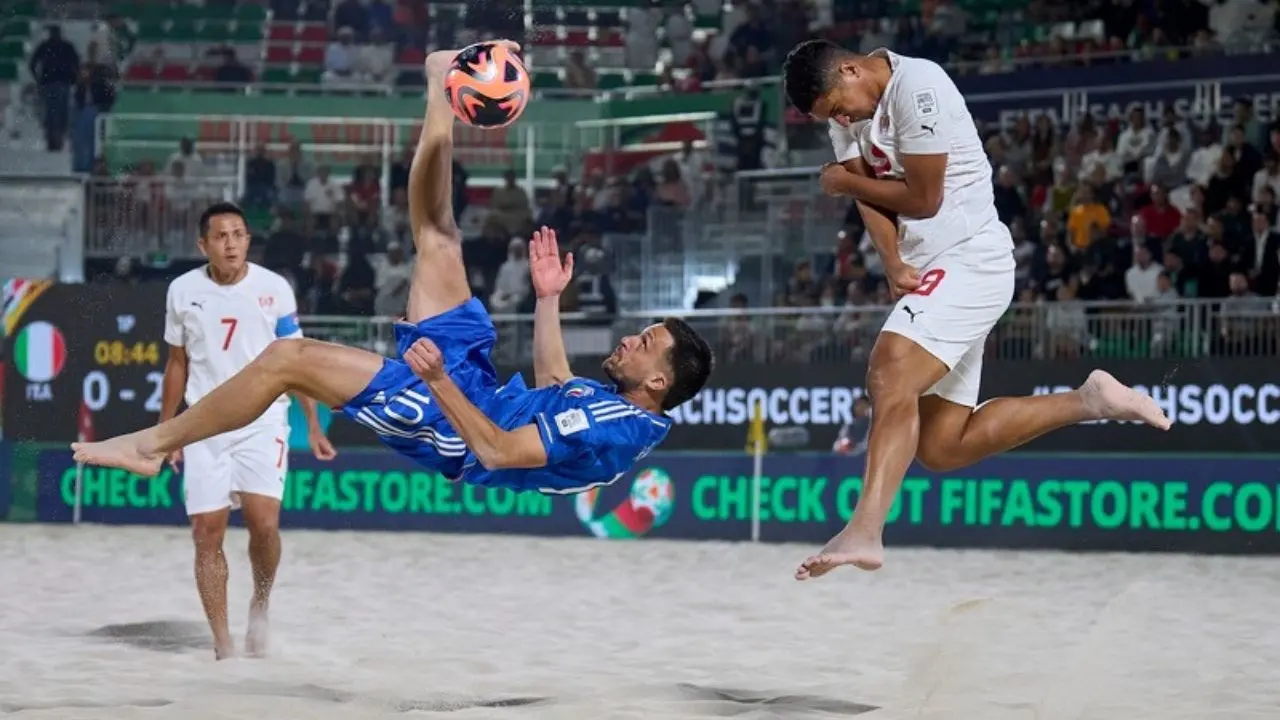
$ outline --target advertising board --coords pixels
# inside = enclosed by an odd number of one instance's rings
[[[300,452],[291,457],[282,523],[287,528],[506,533],[548,536],[592,536],[614,539],[645,537],[693,540],[749,540],[754,515],[758,513],[761,541],[822,544],[846,522],[862,488],[861,460],[825,455],[769,455],[764,460],[756,506],[752,458],[740,454],[654,453],[623,480],[599,491],[568,497],[485,489],[452,483],[387,452],[347,451],[333,463],[321,463]],[[1276,457],[1236,458],[1103,457],[1007,455],[955,472],[938,475],[913,466],[890,516],[886,540],[895,545],[1083,550],[1267,553],[1280,551],[1280,461]],[[183,523],[181,476],[167,470],[154,480],[115,470],[85,468],[79,501],[85,522],[176,525]],[[76,467],[68,451],[43,448],[28,471],[20,472],[16,485],[33,484],[34,520],[69,523],[76,503]]]

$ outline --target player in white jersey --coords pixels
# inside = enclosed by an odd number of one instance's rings
[[[209,263],[176,278],[167,289],[165,338],[169,351],[165,372],[160,422],[174,418],[183,399],[190,407],[255,360],[275,339],[302,337],[293,290],[284,277],[247,261],[250,238],[242,211],[231,203],[215,203],[199,218],[199,246]],[[221,660],[235,653],[228,625],[226,589],[228,571],[222,544],[232,509],[240,509],[250,536],[249,551],[254,580],[245,650],[258,657],[266,652],[268,600],[280,558],[279,516],[288,460],[288,397],[281,395],[258,418],[242,428],[196,442],[171,454],[170,462],[184,471],[184,502],[193,529],[196,585],[212,630],[216,657]],[[316,457],[327,461],[336,455],[318,421],[314,401],[298,395],[308,426],[309,444]]]
[[[800,44],[787,57],[782,70],[789,100],[799,111],[828,124],[836,161],[822,168],[821,185],[826,194],[853,197],[885,269],[891,292],[898,298],[871,353],[865,386],[874,406],[863,491],[848,525],[818,554],[805,560],[795,573],[798,580],[820,576],[843,564],[873,570],[883,565],[883,526],[913,457],[933,470],[955,469],[1018,446],[1055,429],[1088,420],[1105,418],[1142,421],[1165,430],[1171,424],[1153,400],[1098,369],[1074,392],[1048,396],[996,399],[977,405],[985,339],[1010,304],[1014,289],[1014,263],[1009,230],[999,221],[994,204],[990,164],[961,92],[938,64],[881,50],[862,56],[820,39]]]

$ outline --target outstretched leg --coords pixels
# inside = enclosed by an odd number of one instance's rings
[[[407,320],[415,324],[453,308],[467,301],[472,296],[462,257],[461,236],[453,214],[453,130],[455,118],[443,88],[444,78],[457,54],[457,50],[442,50],[431,53],[426,60],[427,100],[424,122],[411,166],[408,187],[409,212],[416,252],[414,272],[408,300]]]
[[[278,398],[287,392],[296,392],[332,407],[343,406],[367,387],[382,367],[383,358],[371,352],[309,339],[292,339],[273,342],[257,359],[184,412],[167,421],[141,431],[99,442],[71,444],[76,461],[94,465],[122,468],[143,476],[152,476],[158,473],[164,456],[171,451],[219,434],[246,426],[261,415]]]

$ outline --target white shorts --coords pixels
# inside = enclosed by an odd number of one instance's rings
[[[1006,234],[992,233],[991,237],[976,237],[967,243],[947,250],[919,270],[921,286],[916,292],[899,299],[881,330],[907,337],[944,363],[951,371],[926,392],[964,406],[975,407],[978,403],[984,347],[988,335],[1010,306],[1015,286],[1015,265]]]
[[[183,449],[184,501],[188,515],[213,512],[227,508],[236,509],[240,507],[240,492],[282,499],[288,464],[289,429],[287,423],[273,422],[259,422],[237,430],[198,442]]]

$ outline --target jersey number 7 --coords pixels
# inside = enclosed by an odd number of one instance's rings
[[[236,318],[226,317],[219,320],[226,328],[226,332],[222,346],[222,351],[227,351],[229,348],[235,331],[239,321]]]

